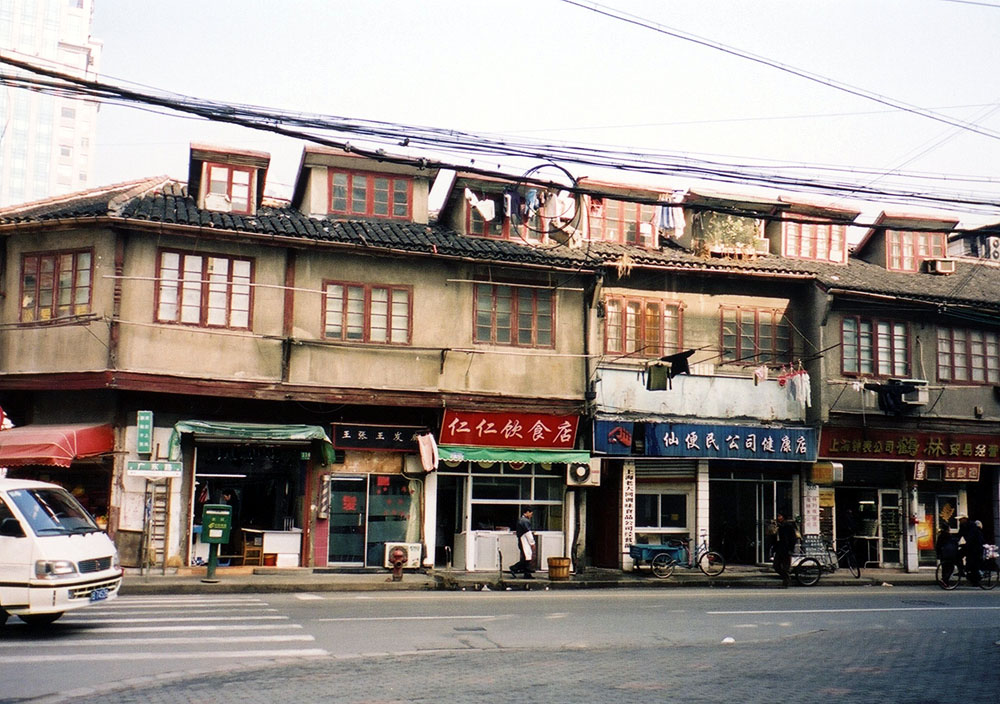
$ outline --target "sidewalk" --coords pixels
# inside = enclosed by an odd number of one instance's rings
[[[447,570],[407,570],[400,581],[393,581],[389,570],[339,571],[323,568],[228,567],[216,569],[214,584],[205,581],[206,568],[185,568],[166,572],[156,569],[141,574],[139,570],[126,569],[121,595],[254,593],[261,592],[405,591],[446,591],[627,588],[669,588],[692,587],[733,588],[780,588],[781,581],[770,568],[739,565],[728,567],[721,576],[710,578],[696,570],[678,570],[668,579],[659,579],[645,570],[638,573],[628,573],[613,569],[589,568],[571,574],[568,580],[548,580],[546,572],[536,572],[533,580],[516,579],[493,572],[470,572]],[[846,569],[823,575],[817,586],[870,586],[887,588],[894,586],[935,585],[934,570],[925,568],[913,574],[897,569],[865,569],[857,580]],[[793,588],[805,589],[794,583]]]

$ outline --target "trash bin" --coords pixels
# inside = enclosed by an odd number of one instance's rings
[[[548,567],[548,576],[550,580],[568,580],[570,571],[571,561],[569,557],[550,557],[547,559]]]

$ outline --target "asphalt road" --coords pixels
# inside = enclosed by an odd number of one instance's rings
[[[0,702],[221,702],[335,701],[340,702],[711,702],[884,702],[1000,701],[1000,593],[970,589],[845,587],[778,590],[627,590],[499,592],[314,593],[199,596],[129,597],[67,615],[47,629],[28,629],[13,618],[0,634]]]

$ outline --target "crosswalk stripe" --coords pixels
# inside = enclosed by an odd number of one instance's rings
[[[150,632],[185,632],[196,631],[200,632],[219,631],[252,631],[286,629],[302,629],[302,624],[286,623],[287,624],[262,624],[256,625],[252,624],[218,625],[205,625],[193,624],[182,626],[153,626],[141,627],[115,626],[100,628],[99,633],[127,633]]]
[[[329,655],[328,651],[318,648],[310,649],[222,651],[196,651],[163,653],[149,652],[116,652],[70,653],[59,655],[42,655],[4,656],[4,664],[37,664],[51,662],[116,661],[164,660],[254,659],[320,657]]]
[[[86,624],[107,624],[124,622],[133,623],[167,623],[198,622],[241,621],[287,620],[289,616],[281,615],[266,615],[252,616],[208,616],[186,617],[134,617],[124,616],[120,618],[106,618],[86,619]],[[79,619],[82,623],[85,619]]]

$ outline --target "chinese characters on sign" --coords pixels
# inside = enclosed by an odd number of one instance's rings
[[[440,444],[495,447],[546,449],[574,449],[576,434],[579,417],[573,415],[561,416],[541,414],[506,412],[501,413],[445,410],[440,436]]]
[[[622,527],[623,551],[627,557],[629,548],[635,540],[635,496],[636,480],[635,463],[631,461],[625,461],[623,469],[622,516]]]
[[[822,431],[820,454],[825,457],[852,457],[868,459],[885,459],[938,461],[963,460],[987,462],[1000,460],[1000,439],[995,436],[921,432],[900,432],[854,428],[826,428]]]
[[[943,477],[944,481],[967,481],[974,482],[979,481],[980,475],[980,463],[947,462],[944,466],[944,470]]]
[[[801,427],[742,426],[730,425],[675,423],[651,423],[646,425],[646,454],[650,456],[696,458],[741,459],[760,459],[780,461],[815,461],[817,454],[816,432],[813,428]]]
[[[390,426],[359,424],[336,423],[332,425],[332,443],[335,448],[342,449],[367,450],[383,450],[405,452],[418,452],[418,447],[414,435],[425,429],[414,426]]]

